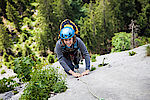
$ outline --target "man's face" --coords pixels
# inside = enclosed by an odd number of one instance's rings
[[[64,43],[69,47],[73,44],[73,36],[72,38],[66,39],[64,39]]]

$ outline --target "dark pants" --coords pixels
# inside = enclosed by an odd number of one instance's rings
[[[78,48],[77,52],[73,53],[75,54],[69,53],[71,54],[68,53],[64,54],[65,59],[66,57],[65,61],[68,66],[69,66],[72,71],[74,71],[74,68],[78,69],[80,67],[78,65],[80,60],[81,60],[82,57],[81,52]],[[70,75],[70,73],[66,71],[65,72]],[[74,62],[74,66],[73,64]]]

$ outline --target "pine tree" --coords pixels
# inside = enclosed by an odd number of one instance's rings
[[[20,26],[21,28],[20,23],[20,18],[19,13],[16,9],[9,1],[10,0],[7,0],[6,12],[8,12],[6,14],[8,19],[15,24],[17,30],[20,31]]]
[[[149,20],[150,12],[150,5],[149,0],[146,0],[142,1],[144,0],[139,0],[140,5],[139,3],[140,6],[141,4],[141,10],[140,11],[142,12],[139,12],[137,20],[137,24],[140,25],[140,33],[139,34],[140,36],[143,35],[150,37],[150,18]]]
[[[12,42],[10,36],[7,31],[6,29],[7,28],[3,26],[5,25],[0,24],[0,52],[9,52],[10,48],[11,50]]]
[[[52,51],[54,50],[55,44],[57,39],[57,35],[58,29],[59,28],[57,24],[58,23],[53,9],[54,9],[53,5],[54,1],[52,0],[38,0],[39,5],[38,10],[38,16],[39,26],[39,30],[36,36],[37,36],[37,41],[39,46],[39,50],[43,52],[41,53],[44,53],[45,56],[45,54],[48,49]]]
[[[88,48],[90,49],[92,53],[107,53],[107,50],[106,52],[102,52],[109,47],[110,47],[110,43],[107,41],[110,40],[113,34],[112,33],[113,28],[111,20],[111,13],[108,7],[109,6],[109,2],[108,4],[107,0],[98,0],[95,2],[91,2],[88,4],[86,4],[85,3],[84,8],[86,8],[86,16],[85,18],[81,18],[79,24],[80,22],[80,30],[81,36],[83,39],[85,43],[87,43]],[[83,34],[85,35],[82,35]]]
[[[54,7],[54,11],[59,22],[59,24],[65,19],[69,19],[74,20],[73,11],[71,5],[70,7],[70,2],[67,0],[57,0],[54,2],[54,6],[52,7]]]
[[[117,27],[118,29],[116,30],[121,31],[130,31],[128,30],[128,26],[130,23],[131,19],[134,19],[135,21],[137,14],[138,11],[136,10],[135,1],[136,0],[110,0],[109,3],[110,1],[110,6],[116,21],[117,22],[115,22],[118,27]]]

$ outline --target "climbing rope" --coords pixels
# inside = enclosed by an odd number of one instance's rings
[[[91,91],[89,87],[88,83],[87,83],[79,78],[77,78],[77,80],[87,85],[88,90],[93,96],[94,97],[98,99],[99,100],[104,100],[104,98],[100,98]],[[78,69],[77,68],[78,73],[80,73]]]

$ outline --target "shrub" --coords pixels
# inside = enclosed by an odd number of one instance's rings
[[[22,54],[24,57],[29,55],[32,54],[32,51],[30,47],[25,44],[23,48]]]
[[[145,44],[150,42],[149,39],[150,38],[145,37],[141,36],[143,37],[139,37],[135,39],[135,43],[136,47],[140,46],[145,45]]]
[[[3,69],[1,72],[1,74],[3,74],[7,72]]]
[[[20,41],[19,39],[20,43],[21,43],[26,41],[28,37],[27,34],[23,33],[20,35]]]
[[[18,74],[17,76],[21,81],[25,82],[30,80],[31,79],[31,75],[30,75],[32,71],[32,69],[36,69],[38,67],[35,67],[41,64],[41,62],[40,57],[39,59],[36,55],[35,57],[35,54],[30,54],[29,56],[25,57],[19,57],[14,59],[14,66],[13,64],[12,69],[14,69],[14,72]]]
[[[49,63],[54,63],[55,59],[54,61],[54,55],[50,55],[50,53],[47,58]]]
[[[14,87],[18,86],[18,82],[17,84],[15,80],[14,82],[11,78],[6,79],[8,78],[4,78],[0,80],[0,93],[3,93],[14,89]]]
[[[114,46],[114,48],[110,51],[113,52],[118,52],[126,50],[129,50],[131,45],[131,34],[125,32],[121,32],[119,33],[115,33],[115,35],[112,39],[112,46]]]
[[[146,48],[147,56],[150,56],[150,46],[147,46]]]
[[[49,69],[35,70],[35,72],[33,74],[31,79],[29,83],[24,91],[24,94],[21,95],[21,99],[24,100],[46,100],[50,97],[50,93],[55,92],[53,93],[58,93],[66,91],[67,88],[65,82],[64,78],[57,72],[59,71],[52,67],[47,68]]]
[[[23,52],[21,44],[16,44],[13,48],[14,53],[15,51],[15,56],[17,57],[21,57],[22,55],[22,50]]]
[[[133,52],[129,52],[129,56],[132,56],[136,54],[136,52],[132,51]]]
[[[3,60],[4,62],[8,62],[9,60],[8,59],[8,55],[5,51],[3,55]]]
[[[14,57],[11,55],[10,54],[8,58],[9,62],[10,62],[14,60]]]
[[[90,70],[91,71],[97,70],[96,69],[96,67],[93,67],[93,64]]]
[[[0,63],[0,68],[2,68],[2,65]]]
[[[92,62],[95,62],[96,60],[96,55],[92,55],[91,58]]]
[[[30,74],[32,71],[32,66],[35,66],[35,64],[33,60],[29,57],[18,57],[20,58],[15,58],[14,63],[15,69],[14,67],[14,72],[18,74],[17,76],[21,81],[26,82],[24,81],[29,81],[31,78]]]

